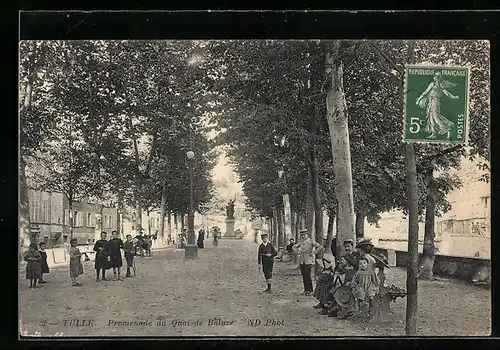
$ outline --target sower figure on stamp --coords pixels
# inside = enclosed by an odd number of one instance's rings
[[[271,293],[271,284],[274,258],[277,254],[277,252],[272,244],[268,240],[268,233],[262,233],[261,236],[263,242],[259,245],[258,254],[258,264],[262,265],[262,269],[267,283],[267,288],[263,292],[267,293]]]
[[[299,264],[301,272],[303,278],[304,290],[301,295],[311,296],[313,292],[313,288],[311,276],[311,273],[314,262],[314,256],[316,252],[320,252],[325,249],[319,244],[315,241],[310,239],[307,234],[307,229],[302,229],[300,232],[300,239],[301,241],[293,246],[293,250],[298,254],[299,258]]]
[[[93,249],[96,253],[95,260],[96,282],[100,282],[100,271],[102,271],[102,280],[105,281],[107,280],[105,274],[106,271],[109,267],[108,257],[109,253],[109,243],[107,239],[107,233],[103,231],[101,234],[101,239],[97,240],[94,245]]]

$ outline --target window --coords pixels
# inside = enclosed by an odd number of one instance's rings
[[[51,208],[50,201],[44,201],[44,222],[50,224],[50,212]]]
[[[108,217],[108,228],[110,228],[111,230],[112,226],[112,217],[110,214]]]
[[[67,243],[68,241],[68,235],[63,235],[63,243]]]
[[[87,227],[95,227],[96,223],[95,225],[95,214],[93,213],[87,213]]]
[[[158,217],[156,220],[156,228],[159,228],[160,224],[158,223],[160,222]]]
[[[104,215],[103,224],[104,228],[107,228],[105,229],[109,228],[108,221],[108,215]]]
[[[76,211],[75,210],[73,219],[74,223],[74,227],[83,227],[83,212],[78,212]]]
[[[70,212],[69,209],[65,209],[64,212],[64,224],[65,226],[69,226],[70,222],[70,220],[69,216]]]

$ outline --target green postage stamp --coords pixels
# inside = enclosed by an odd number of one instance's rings
[[[443,143],[449,143],[456,144],[467,143],[468,135],[469,81],[470,73],[468,67],[449,66],[419,65],[407,65],[405,69],[404,124],[404,142]]]

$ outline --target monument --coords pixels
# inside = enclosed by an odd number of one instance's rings
[[[234,230],[235,219],[234,214],[235,210],[234,208],[234,204],[235,200],[230,200],[227,206],[226,207],[226,217],[227,215],[226,222],[226,230],[224,235],[225,239],[226,237],[231,238],[235,238],[236,236]]]

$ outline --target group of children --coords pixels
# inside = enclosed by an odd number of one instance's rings
[[[376,272],[376,268],[383,268],[378,260],[371,253],[374,245],[367,239],[358,242],[355,247],[353,240],[347,240],[343,242],[345,252],[336,267],[334,263],[327,266],[319,277],[313,295],[319,300],[319,304],[313,307],[321,310],[322,314],[344,318],[352,314],[353,310],[370,309],[373,300],[379,289],[380,282]],[[268,240],[268,234],[262,233],[262,242],[258,250],[258,263],[262,268],[267,286],[264,292],[271,293],[271,283],[273,267],[275,258],[278,254],[274,247]],[[299,256],[312,257],[320,245],[308,239],[305,230],[301,230],[301,241],[298,245],[291,242],[287,249],[294,250],[298,246],[304,246],[305,252],[298,251]],[[339,286],[347,286],[354,299],[353,308],[347,308],[337,303],[334,294]],[[305,259],[300,266],[304,279],[305,295],[311,295],[312,285],[310,281],[310,272],[301,267],[311,265],[311,261]],[[312,250],[307,248],[312,245]],[[345,311],[339,314],[340,310]]]
[[[373,245],[369,239],[359,241],[355,247],[353,240],[347,240],[343,242],[345,253],[339,260],[339,264],[334,268],[331,265],[325,269],[318,279],[315,295],[320,303],[314,307],[321,310],[321,314],[332,316],[336,316],[344,307],[344,312],[340,313],[339,318],[345,318],[353,313],[351,312],[355,310],[357,311],[370,309],[374,298],[379,291],[380,281],[376,273],[376,268],[380,268],[380,261],[377,260],[372,253]],[[339,286],[339,284],[350,288],[354,299],[354,303],[353,308],[347,308],[337,303],[333,295]],[[343,277],[343,281],[338,280],[341,275]]]
[[[126,243],[121,240],[117,231],[113,231],[111,239],[108,242],[106,232],[101,232],[101,239],[95,242],[93,249],[96,253],[95,261],[96,279],[96,283],[101,280],[100,276],[102,275],[102,280],[107,280],[105,273],[107,269],[113,269],[114,280],[122,280],[121,275],[122,259],[121,250],[123,250],[127,265],[127,270],[126,277],[132,277],[131,270],[134,266],[134,257],[136,254],[136,247],[130,234],[126,236]],[[45,251],[45,243],[41,242],[39,246],[35,243],[31,243],[28,250],[24,255],[24,259],[27,263],[26,270],[26,277],[30,282],[29,288],[36,288],[38,283],[46,283],[43,278],[43,273],[49,273],[49,269],[47,261],[47,255]],[[78,277],[83,274],[82,254],[77,246],[77,239],[74,238],[70,240],[70,248],[69,252],[70,258],[69,268],[72,285],[77,287],[83,285],[77,281]]]
[[[26,270],[26,277],[30,282],[29,288],[37,288],[37,283],[43,284],[47,282],[43,278],[43,274],[50,272],[47,261],[47,254],[45,251],[45,243],[41,242],[39,246],[35,243],[31,243],[28,251],[24,255],[24,259],[27,263]]]

